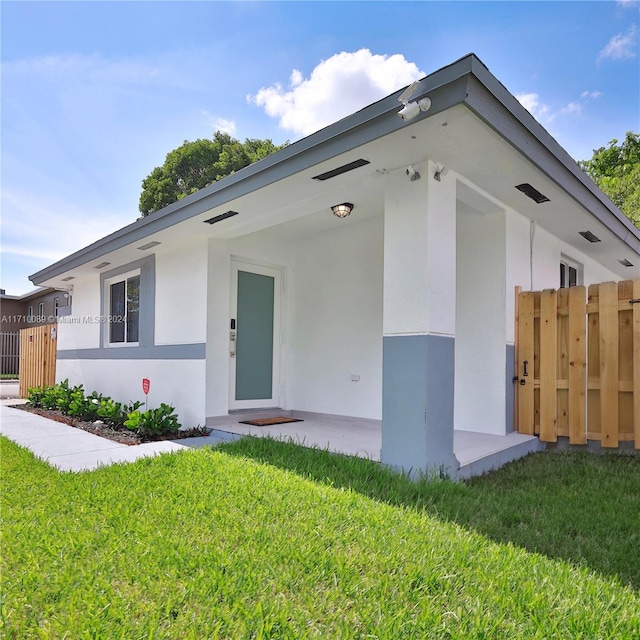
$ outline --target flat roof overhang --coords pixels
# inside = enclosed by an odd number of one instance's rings
[[[533,118],[473,54],[424,78],[413,100],[429,95],[432,105],[428,112],[407,123],[397,116],[400,106],[397,92],[180,201],[119,230],[30,276],[33,283],[59,286],[62,277],[85,266],[94,273],[91,263],[111,253],[119,264],[142,256],[135,246],[154,240],[198,236],[230,238],[292,221],[328,207],[343,199],[365,202],[370,214],[379,212],[386,175],[430,158],[442,162],[501,202],[575,244],[575,224],[588,224],[614,242],[617,249],[640,255],[640,232],[600,191],[545,129]],[[550,197],[550,206],[537,205],[513,188],[521,181],[529,182]],[[311,179],[318,174],[361,158],[368,160],[369,164],[323,182]],[[208,227],[203,220],[225,213],[230,207],[242,214]]]

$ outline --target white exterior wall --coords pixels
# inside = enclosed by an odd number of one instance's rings
[[[141,359],[125,358],[128,347],[116,347],[123,358],[90,356],[80,359],[57,358],[56,381],[68,378],[71,384],[83,384],[87,394],[94,390],[118,401],[145,400],[140,381],[145,377],[151,379],[151,391],[149,395],[149,408],[158,407],[161,401],[174,406],[183,425],[191,427],[205,424],[205,359]],[[161,246],[155,254],[155,305],[154,346],[205,343],[207,322],[206,294],[207,270],[207,241],[199,241],[185,246]],[[100,274],[74,281],[72,315],[60,320],[58,335],[58,350],[100,349],[100,332],[105,330],[106,324],[100,321]]]
[[[506,321],[503,311],[505,303],[505,269],[506,227],[505,212],[482,213],[459,203],[457,213],[457,267],[455,385],[455,429],[498,434],[505,434],[505,345]]]
[[[141,385],[142,378],[148,378],[152,381],[147,403],[149,408],[156,408],[163,402],[175,407],[181,423],[184,427],[193,427],[205,424],[204,400],[205,396],[205,360],[58,360],[56,375],[58,381],[68,378],[71,385],[83,383],[86,394],[95,390],[120,402],[145,401]]]
[[[292,329],[291,407],[301,410],[377,419],[381,418],[382,364],[382,282],[383,260],[383,218],[379,217],[361,223],[348,225],[307,239],[296,246],[295,287],[293,293],[294,321]],[[351,376],[356,376],[360,379],[353,382]]]
[[[532,230],[531,223],[527,218],[510,209],[507,214],[507,263],[506,267],[507,279],[505,314],[506,318],[507,336],[506,340],[508,344],[514,344],[514,322],[515,286],[521,286],[524,291],[529,290],[537,291],[549,288],[557,289],[559,285],[559,265],[563,255],[583,266],[583,283],[586,287],[591,284],[609,281],[619,281],[621,278],[584,253],[562,241],[538,225]]]
[[[292,241],[282,228],[276,228],[227,242],[209,241],[209,258],[206,412],[208,416],[225,415],[229,409],[229,373],[230,267],[232,257],[268,266],[281,268],[283,275],[280,369],[281,394],[279,403],[282,408],[381,419],[382,315],[382,217],[354,224],[346,224],[325,232],[306,236]],[[360,381],[352,382],[350,375],[360,375]]]
[[[98,348],[100,343],[100,332],[102,328],[100,321],[100,282],[99,273],[88,277],[74,281],[72,296],[72,315],[59,318],[57,340],[58,340],[58,350]]]
[[[156,253],[155,345],[206,343],[207,309],[206,293],[207,283],[207,242],[205,238],[185,245],[162,249]]]

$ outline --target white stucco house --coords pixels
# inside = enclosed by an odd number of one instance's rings
[[[184,425],[204,424],[207,419],[247,409],[273,408],[378,421],[382,426],[381,461],[404,469],[425,470],[437,465],[455,474],[457,463],[452,445],[455,429],[503,436],[513,430],[514,289],[559,288],[561,276],[585,284],[638,277],[640,273],[640,231],[602,194],[565,151],[473,54],[422,79],[404,108],[398,91],[257,163],[104,238],[29,277],[37,285],[73,291],[72,315],[59,324],[57,376],[123,400],[139,397],[140,379],[151,377],[154,397],[175,406]],[[342,218],[332,214],[332,206],[350,202],[352,213]]]

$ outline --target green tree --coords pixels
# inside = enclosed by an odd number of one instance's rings
[[[163,165],[155,168],[142,182],[142,191],[140,196],[139,207],[142,217],[146,216],[203,188],[277,151],[287,145],[275,146],[270,139],[247,139],[242,143],[226,133],[216,131],[212,140],[200,139],[192,142],[186,141],[179,147],[169,152]]]
[[[624,141],[619,145],[616,139],[612,140],[607,147],[602,147],[594,151],[593,157],[589,160],[578,162],[579,166],[586,172],[599,187],[620,209],[636,226],[640,228],[640,133],[627,132]]]

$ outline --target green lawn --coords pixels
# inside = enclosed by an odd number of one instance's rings
[[[249,440],[213,450],[188,451],[77,474],[57,472],[7,440],[0,438],[2,485],[2,636],[9,638],[199,639],[399,638],[640,638],[639,556],[639,458],[537,455],[484,478],[458,485],[445,481],[413,484],[373,463],[261,440]]]

